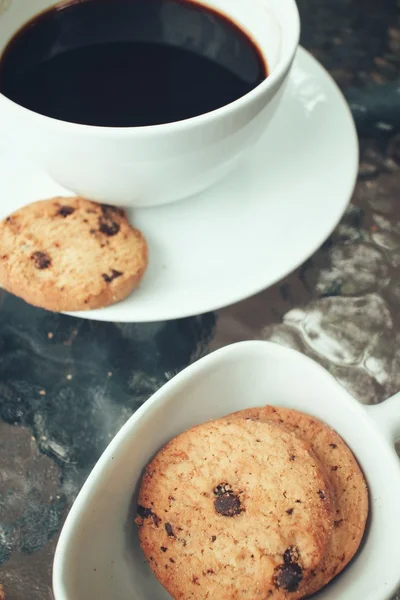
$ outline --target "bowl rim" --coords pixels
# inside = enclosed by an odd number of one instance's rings
[[[176,389],[178,393],[192,378],[229,359],[242,356],[247,352],[266,357],[272,352],[276,355],[280,355],[284,359],[291,356],[310,365],[324,377],[330,380],[330,384],[345,398],[352,410],[356,412],[371,426],[390,452],[391,456],[391,467],[395,465],[400,477],[400,463],[388,431],[381,427],[379,421],[376,417],[378,413],[387,412],[382,410],[383,403],[377,406],[365,407],[350,394],[324,367],[308,356],[292,348],[268,341],[250,340],[231,344],[216,350],[199,359],[184,369],[161,387],[134,413],[117,433],[98,460],[79,493],[66,519],[58,541],[53,564],[53,587],[55,600],[68,600],[65,591],[65,571],[64,567],[69,550],[69,546],[74,537],[76,528],[79,523],[79,517],[90,501],[92,496],[96,494],[96,484],[109,469],[113,469],[113,463],[110,459],[116,451],[135,435],[135,428],[140,428],[147,413],[151,419],[151,409],[171,400],[171,391]],[[379,600],[389,600],[397,588],[399,580],[385,588],[386,596],[379,596]],[[400,403],[400,395],[396,396]],[[389,402],[393,402],[393,397]]]

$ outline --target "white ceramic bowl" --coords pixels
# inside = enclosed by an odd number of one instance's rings
[[[356,558],[340,577],[316,596],[316,600],[389,600],[400,580],[400,523],[399,512],[400,490],[400,464],[394,448],[394,440],[400,436],[400,395],[380,405],[366,409],[346,392],[330,374],[312,360],[292,350],[266,342],[245,342],[222,349],[192,365],[168,383],[140,408],[121,430],[100,459],[71,509],[60,538],[55,557],[53,579],[55,600],[165,600],[171,597],[158,583],[148,567],[140,549],[133,522],[136,506],[135,497],[144,466],[166,442],[189,427],[248,407],[261,406],[267,403],[294,408],[314,415],[331,425],[346,441],[355,453],[366,476],[370,491],[371,515],[364,542]]]
[[[279,105],[298,43],[300,26],[295,0],[201,0],[204,5],[213,7],[230,17],[255,40],[268,62],[271,74],[265,81],[250,93],[233,103],[211,113],[176,123],[148,127],[126,128],[103,128],[66,123],[34,113],[16,104],[0,94],[0,113],[7,125],[1,135],[7,136],[14,147],[29,154],[35,162],[57,182],[72,192],[98,201],[117,205],[150,206],[163,204],[190,196],[210,186],[229,172],[248,149],[252,147],[265,130]],[[25,22],[41,11],[56,4],[55,0],[12,0],[10,6],[0,16],[0,55],[9,40]]]

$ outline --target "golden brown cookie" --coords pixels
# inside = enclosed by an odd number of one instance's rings
[[[366,482],[359,466],[352,452],[338,434],[323,422],[309,415],[293,410],[270,406],[242,411],[226,417],[250,418],[262,421],[279,423],[294,433],[301,439],[309,443],[317,458],[324,467],[331,482],[335,505],[335,513],[333,534],[324,559],[321,565],[316,569],[315,573],[306,588],[307,595],[314,593],[323,587],[344,569],[357,552],[364,534],[369,508],[368,492]]]
[[[0,583],[0,600],[5,600],[5,596],[3,587]]]
[[[0,223],[0,285],[8,291],[22,298],[29,303],[53,311],[78,311],[104,307],[118,302],[127,297],[140,282],[147,267],[147,245],[141,233],[130,225],[123,210],[91,202],[82,198],[54,198],[25,206]]]
[[[329,486],[325,473],[306,443],[279,425],[243,420],[217,421],[195,427],[172,440],[146,468],[140,490],[137,522],[142,549],[154,573],[173,598],[199,600],[215,598],[219,600],[276,600],[300,598],[300,589],[320,563],[331,535],[333,518]]]

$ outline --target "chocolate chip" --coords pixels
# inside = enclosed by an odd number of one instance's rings
[[[336,449],[337,447],[337,445],[333,443],[329,444],[329,445],[332,449]]]
[[[61,206],[59,209],[57,214],[65,218],[75,212],[75,210],[73,207],[69,206]]]
[[[200,585],[199,582],[199,578],[197,576],[193,576],[192,579],[192,583],[196,585]]]
[[[228,483],[225,482],[220,484],[214,488],[214,493],[217,497],[214,502],[214,506],[217,513],[225,516],[232,517],[240,514],[243,510],[241,507],[241,502],[238,496],[233,493],[232,488]]]
[[[215,571],[212,569],[207,569],[206,573],[209,574],[215,574]]]
[[[163,553],[167,552],[167,548],[162,546],[161,548],[160,548]]]
[[[326,495],[323,490],[318,490],[318,494],[321,499],[322,500],[326,500]]]
[[[51,266],[51,259],[47,253],[39,251],[32,253],[31,258],[34,262],[35,267],[40,270],[42,270],[46,269]]]
[[[217,538],[214,534],[212,537],[211,535],[211,541],[214,542],[215,542]]]
[[[169,559],[171,563],[175,563],[175,560],[172,558]]]
[[[100,217],[99,220],[99,228],[100,232],[110,237],[114,236],[119,233],[120,229],[120,225],[114,221],[110,220],[106,220]]]
[[[227,492],[217,497],[214,502],[214,506],[217,513],[223,516],[229,517],[233,517],[238,515],[242,512],[241,503],[239,497],[235,495],[231,492]]]
[[[301,504],[302,503],[301,500],[298,499],[294,502],[299,503]]]
[[[102,274],[102,276],[104,280],[106,283],[110,283],[124,274],[114,269],[111,270],[111,275],[106,274]]]
[[[294,511],[294,510],[295,509],[291,508],[287,510],[286,509],[286,513],[289,515],[292,515]]]
[[[117,223],[113,221],[109,220],[106,221],[101,218],[99,218],[99,231],[104,234],[110,237],[114,236],[119,233],[120,229],[120,225]]]
[[[138,508],[137,513],[140,517],[144,519],[147,518],[152,518],[155,525],[156,525],[157,528],[161,522],[161,520],[151,509],[143,507],[144,506],[139,505]]]
[[[295,461],[296,457],[295,455],[291,455],[290,460],[291,461]]]
[[[165,529],[169,537],[175,537],[175,535],[171,524],[170,523],[166,523],[165,525]]]
[[[137,510],[137,514],[141,517],[143,518],[147,518],[151,516],[153,514],[151,509],[139,505]]]
[[[299,564],[293,563],[278,566],[275,570],[274,582],[277,589],[282,588],[288,592],[296,592],[303,578],[303,574],[302,569]]]
[[[300,554],[298,548],[294,546],[290,546],[292,547],[287,548],[283,556],[284,562],[285,564],[298,563],[300,559]]]

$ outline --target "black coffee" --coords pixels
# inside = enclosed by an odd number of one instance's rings
[[[230,103],[251,91],[267,77],[267,67],[259,49],[241,29],[223,15],[188,0],[76,0],[55,7],[37,16],[23,27],[8,44],[0,61],[0,92],[17,103],[38,113],[65,121],[98,126],[125,127],[161,124],[182,120],[212,111]]]

